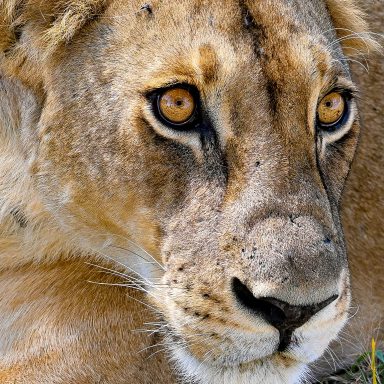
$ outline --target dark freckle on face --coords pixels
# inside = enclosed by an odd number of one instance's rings
[[[324,239],[324,244],[330,244],[331,243],[331,239],[327,237]]]
[[[15,220],[19,225],[21,228],[25,228],[28,226],[28,222],[26,217],[22,211],[17,208],[15,208],[11,210],[11,214],[12,214]]]
[[[155,332],[152,336],[152,344],[154,345],[158,343],[161,339],[161,336],[159,332]]]
[[[178,270],[180,272],[184,270],[184,267],[179,267]]]
[[[261,163],[260,161],[256,161],[255,166],[258,167],[262,164]]]
[[[253,18],[249,12],[250,11],[247,11],[244,17],[244,24],[246,28],[254,28],[255,26],[255,24]]]
[[[171,253],[170,252],[165,252],[165,260],[167,263],[169,259],[171,255]]]
[[[211,296],[207,293],[206,293],[202,295],[204,298],[208,298]]]
[[[226,253],[227,252],[230,251],[231,247],[231,246],[232,245],[228,244],[224,246],[223,249]]]
[[[188,312],[190,308],[186,307],[183,308],[185,312]]]
[[[147,3],[143,4],[140,8],[140,12],[144,12],[143,11],[149,14],[150,16],[153,12],[151,5]]]
[[[194,314],[196,317],[200,317],[202,315],[198,312],[194,312]]]
[[[172,282],[176,284],[178,283],[178,280],[174,279]]]
[[[211,316],[209,314],[205,314],[207,315],[203,316],[202,320],[205,320],[209,318]]]

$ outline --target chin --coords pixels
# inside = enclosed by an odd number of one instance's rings
[[[300,383],[305,378],[308,366],[304,363],[280,354],[276,354],[268,357],[231,366],[217,365],[211,364],[207,362],[202,362],[197,359],[185,349],[176,347],[171,350],[172,359],[175,363],[178,371],[183,380],[182,383],[195,384],[287,384]]]

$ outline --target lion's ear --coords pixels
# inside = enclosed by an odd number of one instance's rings
[[[40,37],[42,42],[47,45],[47,48],[51,48],[63,42],[68,42],[77,32],[82,27],[91,20],[100,15],[106,3],[106,0],[3,0],[0,4],[0,49],[10,49],[10,45],[14,44],[24,28]]]
[[[52,52],[62,44],[70,41],[82,27],[102,14],[108,0],[0,0],[0,68],[10,74],[30,79],[39,77],[39,67],[43,65],[43,59],[49,57]]]
[[[347,56],[354,56],[371,52],[372,51],[376,51],[380,49],[380,45],[369,31],[369,25],[366,19],[366,14],[362,9],[357,0],[325,0],[329,12],[344,52]]]

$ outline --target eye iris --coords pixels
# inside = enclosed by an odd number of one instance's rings
[[[181,88],[175,88],[170,90],[165,91],[161,96],[159,100],[159,110],[162,116],[167,120],[172,123],[177,124],[181,124],[187,122],[192,116],[194,112],[196,104],[193,96],[188,90]]]
[[[341,94],[336,92],[332,92],[324,97],[321,101],[318,108],[318,118],[320,123],[327,125],[331,125],[336,123],[340,120],[344,113],[345,109],[345,102],[344,98]]]

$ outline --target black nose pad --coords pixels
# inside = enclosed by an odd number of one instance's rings
[[[263,317],[263,319],[279,330],[280,336],[279,351],[283,351],[287,348],[291,341],[291,337],[294,330],[306,323],[311,317],[337,299],[339,295],[335,295],[320,303],[306,306],[296,306],[280,300],[271,297],[255,298],[251,292],[239,279],[234,278],[232,282],[232,289],[238,301],[245,307]]]

